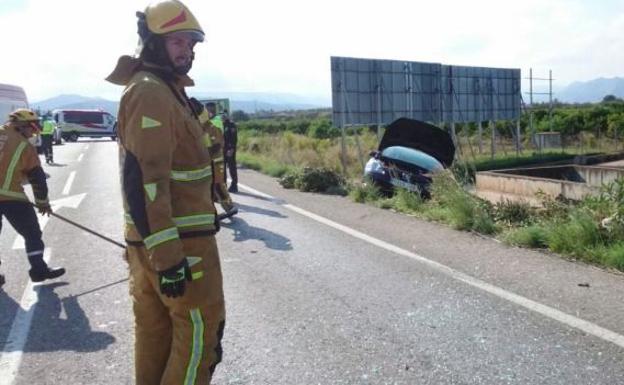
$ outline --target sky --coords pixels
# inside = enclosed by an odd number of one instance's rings
[[[203,93],[236,92],[275,92],[295,94],[331,103],[330,56],[339,56],[432,62],[446,64],[522,69],[522,76],[527,77],[531,67],[535,77],[546,77],[551,69],[558,88],[575,81],[624,76],[624,0],[427,0],[318,0],[314,1],[298,0],[184,0],[207,33],[206,41],[196,46],[196,59],[190,74],[196,81],[195,91]],[[123,0],[0,0],[0,82],[23,86],[31,103],[61,94],[75,94],[118,100],[122,89],[103,80],[112,71],[119,56],[134,53],[137,43],[135,11],[144,9],[150,1]],[[547,82],[535,84],[538,91],[547,89]]]

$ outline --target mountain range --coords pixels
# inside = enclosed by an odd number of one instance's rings
[[[220,93],[214,94],[200,93],[188,95],[199,99],[222,98],[229,98],[232,111],[237,110],[242,110],[248,113],[260,111],[283,111],[321,108],[330,106],[331,102],[325,101],[321,98],[309,98],[293,94],[281,93],[256,93],[232,92],[230,93]],[[31,107],[46,111],[56,109],[101,109],[117,116],[119,102],[97,97],[89,97],[78,95],[59,95],[54,97],[36,102],[31,103]]]
[[[592,103],[599,102],[607,95],[613,95],[619,98],[624,98],[624,78],[617,77],[613,78],[599,78],[584,82],[574,82],[554,94],[552,98],[568,103]]]
[[[213,98],[230,98],[231,110],[242,110],[248,113],[253,113],[259,111],[281,111],[323,108],[331,106],[331,101],[320,97],[307,97],[295,94],[281,93],[241,92],[229,92],[209,94],[201,92],[189,95],[202,99]],[[565,87],[560,88],[554,87],[553,99],[567,103],[594,103],[599,102],[607,95],[613,95],[624,100],[624,78],[617,77],[613,78],[600,78],[584,82],[575,82]],[[34,108],[38,108],[42,111],[57,109],[102,109],[116,116],[119,102],[95,97],[88,97],[77,95],[60,95],[49,99],[31,103]],[[547,102],[549,97],[542,94],[534,97],[534,102]],[[528,97],[526,92],[522,94],[527,103]]]

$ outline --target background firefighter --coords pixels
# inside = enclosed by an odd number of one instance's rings
[[[128,244],[127,255],[130,268],[130,290],[135,318],[135,372],[137,385],[209,384],[217,364],[221,361],[221,342],[225,321],[225,312],[219,256],[214,235],[219,228],[212,196],[212,159],[208,150],[203,144],[203,129],[187,98],[184,87],[194,85],[186,74],[192,66],[194,44],[204,40],[203,30],[191,12],[178,0],[166,0],[150,4],[143,13],[137,13],[140,40],[139,57],[122,56],[113,72],[106,80],[125,86],[118,114],[118,129],[124,206],[126,213],[125,237]]]
[[[218,217],[222,219],[233,216],[238,212],[238,208],[234,204],[228,192],[225,177],[223,120],[221,116],[217,114],[216,105],[214,102],[206,103],[205,108],[199,102],[194,102],[195,108],[198,113],[206,132],[210,136],[205,139],[205,145],[209,147],[213,155],[214,169],[214,196],[225,212]]]
[[[52,211],[48,200],[48,190],[45,175],[40,163],[36,150],[28,140],[41,129],[37,115],[29,109],[18,109],[9,115],[9,121],[0,128],[0,184],[0,232],[2,227],[2,217],[6,217],[8,221],[25,240],[25,248],[30,265],[29,276],[33,282],[38,282],[59,277],[65,273],[65,268],[50,268],[43,258],[45,246],[42,240],[42,233],[33,206],[29,201],[22,186],[22,180],[28,180],[32,187],[37,208],[40,213],[50,215]],[[0,283],[4,283],[4,277],[0,276]]]
[[[224,154],[225,162],[224,175],[227,185],[227,172],[229,168],[231,182],[227,191],[234,193],[238,192],[238,180],[236,158],[237,136],[237,127],[234,121],[232,121],[226,111],[223,115],[224,133]]]

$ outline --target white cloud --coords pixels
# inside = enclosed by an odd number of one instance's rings
[[[195,65],[191,73],[196,79],[197,91],[278,91],[330,97],[329,55],[440,62],[450,64],[522,68],[526,77],[531,66],[543,77],[552,67],[558,86],[577,80],[624,75],[620,69],[624,59],[624,44],[618,35],[624,29],[624,6],[613,0],[604,0],[599,3],[586,0],[489,0],[457,1],[387,0],[382,2],[367,0],[320,0],[313,2],[277,0],[230,0],[226,2],[187,0],[187,4],[201,22],[208,35],[206,43],[197,46]],[[147,2],[134,0],[81,1],[75,0],[32,0],[20,2],[13,0],[10,7],[0,6],[0,33],[3,37],[3,60],[0,64],[0,81],[23,85],[32,100],[68,93],[115,98],[122,90],[102,80],[112,69],[119,55],[132,53],[137,42],[135,11],[144,8]]]

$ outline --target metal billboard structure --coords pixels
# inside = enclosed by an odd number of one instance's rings
[[[461,123],[519,119],[521,112],[521,78],[520,69],[508,69],[444,65],[439,63],[433,63],[387,60],[338,57],[331,57],[333,122],[336,127],[370,125],[384,126],[399,118],[404,117],[436,123]]]

